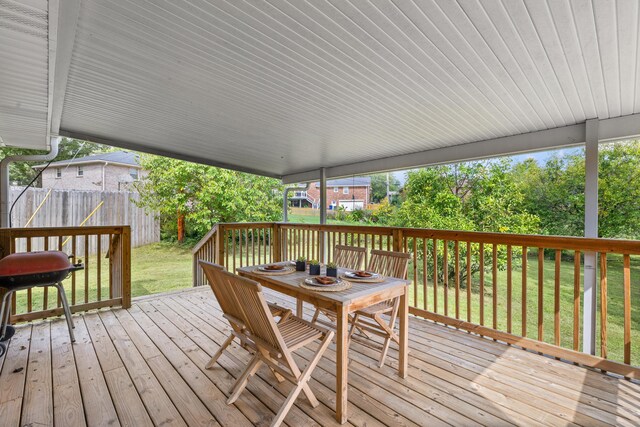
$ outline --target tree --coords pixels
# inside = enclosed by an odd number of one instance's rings
[[[584,150],[549,159],[543,167],[538,167],[533,161],[518,165],[515,169],[525,200],[525,207],[540,218],[542,232],[552,235],[584,236],[584,217],[585,165]],[[640,180],[637,175],[640,168],[640,140],[602,144],[599,151],[599,237],[640,239]]]
[[[404,194],[405,199],[396,216],[396,225],[401,226],[455,230],[520,233],[530,233],[537,232],[539,222],[537,217],[527,212],[524,205],[524,197],[514,180],[510,161],[503,159],[496,161],[461,163],[453,165],[438,166],[409,172]],[[498,247],[498,268],[505,269],[507,264],[506,248]],[[449,257],[449,283],[454,283],[455,269]],[[473,274],[479,270],[479,261],[474,257],[470,269]],[[440,245],[437,254],[439,266],[444,262],[443,250]],[[520,248],[513,248],[514,259],[518,259]],[[461,259],[465,260],[466,248],[462,247],[460,255]],[[461,271],[461,279],[463,283],[467,273],[463,267]],[[428,251],[433,252],[433,243],[428,241]],[[472,253],[478,253],[478,249],[474,243]],[[443,269],[439,269],[439,275],[442,280]],[[485,254],[488,262],[490,255],[488,251]]]
[[[377,174],[371,175],[371,199],[373,203],[379,203],[387,197],[387,175],[389,180],[389,192],[397,192],[400,187],[400,182],[393,174],[381,173]]]
[[[82,157],[96,153],[109,151],[112,148],[106,146],[86,141],[64,138],[59,145],[59,152],[54,161],[67,160],[76,157]],[[33,169],[34,165],[44,163],[42,162],[13,162],[10,166],[10,182],[19,185],[27,185],[39,172]],[[48,151],[8,147],[0,148],[0,160],[8,156],[21,155],[35,155],[46,154]]]
[[[185,235],[178,234],[177,223],[183,221],[186,236],[198,239],[209,231],[216,222],[272,221],[280,220],[282,215],[282,186],[278,180],[204,165],[151,155],[141,155],[141,165],[149,174],[135,185],[140,194],[140,204],[161,214],[163,230],[166,235],[182,241]]]

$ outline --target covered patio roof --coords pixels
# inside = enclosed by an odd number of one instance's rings
[[[586,140],[585,120],[599,119],[598,140],[620,139],[640,135],[640,6],[636,1],[444,1],[284,1],[246,2],[226,0],[166,2],[88,0],[7,0],[0,3],[0,134],[6,145],[45,149],[50,136],[62,135],[275,177],[291,182],[315,180],[324,166],[328,178],[581,144]]]

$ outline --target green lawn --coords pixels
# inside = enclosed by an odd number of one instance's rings
[[[308,209],[298,209],[297,212],[299,213],[292,213],[288,215],[288,222],[294,223],[309,224],[320,224],[319,212],[318,210]],[[349,221],[341,221],[329,218],[327,220],[327,224],[338,225],[362,225],[360,224],[355,224]]]

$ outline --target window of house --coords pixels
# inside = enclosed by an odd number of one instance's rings
[[[56,178],[61,178],[62,174],[62,169],[60,168],[56,168]]]
[[[349,194],[349,188],[347,187],[343,187],[343,194]]]
[[[129,171],[129,175],[134,179],[132,180],[137,181],[139,178],[139,172],[137,168],[130,168]]]
[[[83,166],[77,166],[77,175],[78,177],[82,177],[84,174]]]
[[[339,188],[338,187],[334,187],[333,189],[334,193],[338,193],[339,192]]]

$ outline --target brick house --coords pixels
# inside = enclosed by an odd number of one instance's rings
[[[131,184],[140,179],[144,172],[138,162],[139,156],[134,153],[123,151],[102,153],[74,159],[52,162],[42,175],[42,188],[81,190],[121,191],[130,190]],[[38,165],[33,169],[41,169],[46,165]]]
[[[355,209],[364,209],[370,203],[371,187],[371,177],[359,177],[330,180],[327,181],[327,208],[334,209],[342,205],[347,211],[351,211]],[[307,191],[297,191],[291,199],[292,206],[301,207],[311,207],[315,209],[319,209],[320,199],[320,183],[316,182],[311,184]]]

